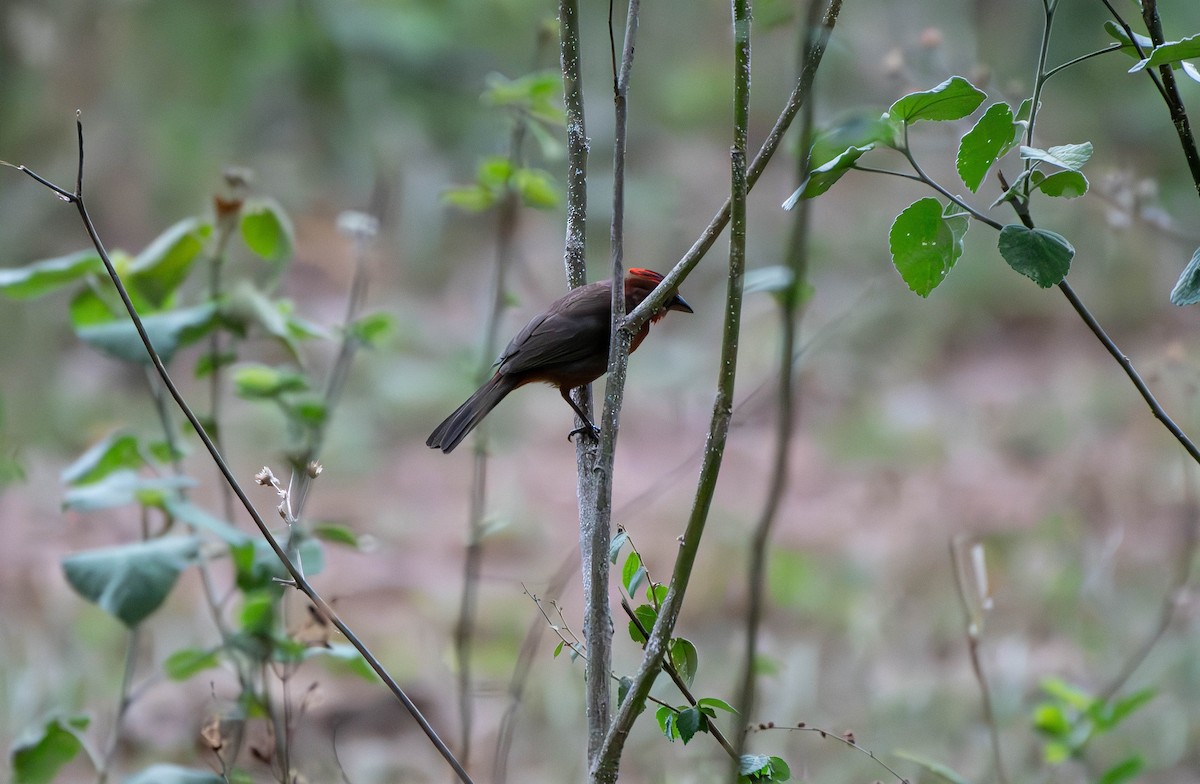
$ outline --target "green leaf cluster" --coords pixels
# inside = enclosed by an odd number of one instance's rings
[[[917,173],[910,176],[939,190],[945,200],[928,197],[913,202],[894,219],[888,238],[893,265],[910,290],[925,298],[944,281],[964,252],[963,241],[971,219],[983,215],[927,177],[914,159],[908,143],[909,128],[917,123],[958,121],[968,118],[986,101],[986,94],[962,77],[955,76],[928,90],[911,93],[900,98],[874,123],[857,122],[851,134],[842,126],[818,139],[810,157],[814,167],[803,184],[782,205],[789,210],[800,199],[821,196],[849,171],[860,168],[860,159],[880,148],[900,151]],[[1027,215],[1031,193],[1036,192],[1048,197],[1073,198],[1086,194],[1089,184],[1081,169],[1093,153],[1089,142],[1038,149],[1020,144],[1029,127],[1033,106],[1028,98],[1015,111],[1005,102],[991,104],[960,139],[956,159],[956,169],[966,189],[977,193],[988,174],[1014,149],[1020,147],[1021,170],[1010,185],[1001,177],[1006,189],[991,206],[1011,201],[1020,215]],[[1074,251],[1069,241],[1054,232],[1014,225],[1003,227],[998,243],[999,254],[1013,269],[1043,287],[1053,286],[1065,279]],[[838,139],[845,145],[838,149],[830,140]]]
[[[1084,690],[1057,678],[1049,678],[1040,683],[1045,698],[1034,707],[1031,718],[1033,726],[1043,737],[1043,757],[1049,764],[1060,764],[1070,760],[1081,760],[1098,738],[1113,733],[1131,716],[1155,697],[1155,689],[1145,689],[1121,698],[1111,700],[1095,697]],[[1136,779],[1142,772],[1144,761],[1140,754],[1134,753],[1103,769],[1097,780],[1103,784],[1122,784]]]

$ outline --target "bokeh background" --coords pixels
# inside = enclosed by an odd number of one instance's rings
[[[845,730],[914,780],[933,780],[893,754],[901,749],[949,764],[974,781],[991,780],[989,746],[947,544],[956,534],[984,543],[993,598],[982,645],[1009,769],[1025,781],[1091,782],[1103,764],[1140,751],[1149,783],[1195,782],[1200,775],[1200,639],[1190,590],[1180,595],[1175,620],[1129,686],[1157,688],[1157,697],[1081,764],[1046,767],[1031,718],[1044,677],[1102,690],[1154,627],[1196,512],[1196,471],[1056,290],[1041,291],[1001,262],[991,230],[975,225],[960,264],[927,301],[909,293],[890,265],[885,237],[892,217],[923,192],[905,180],[852,173],[814,204],[812,299],[803,323],[792,474],[772,545],[759,720]],[[457,732],[451,640],[461,582],[471,458],[426,450],[423,438],[470,390],[478,363],[495,245],[495,219],[446,207],[441,193],[472,178],[480,158],[506,151],[510,118],[479,100],[490,74],[516,77],[557,63],[538,40],[555,7],[544,0],[207,2],[8,0],[0,7],[0,156],[66,184],[74,178],[76,108],[86,124],[89,205],[107,245],[136,252],[173,221],[206,210],[229,164],[253,169],[255,191],[278,199],[295,221],[297,243],[284,290],[314,322],[336,324],[350,277],[352,249],[334,225],[341,210],[363,210],[380,218],[368,304],[395,316],[394,339],[359,358],[334,421],[309,514],[348,524],[374,541],[366,552],[333,551],[317,583],[451,739]],[[59,474],[81,451],[118,426],[151,431],[155,419],[143,376],[83,347],[71,333],[62,297],[0,307],[0,444],[8,471],[0,499],[0,746],[53,712],[91,711],[98,739],[111,721],[126,637],[117,623],[70,592],[58,559],[78,550],[137,538],[133,514],[64,515]],[[1088,197],[1038,206],[1038,224],[1066,235],[1078,249],[1069,279],[1188,432],[1200,433],[1195,311],[1171,307],[1166,295],[1200,240],[1196,194],[1162,102],[1124,56],[1111,53],[1054,77],[1038,124],[1041,144],[1093,141]],[[626,251],[631,262],[665,271],[691,244],[727,193],[731,76],[727,5],[666,0],[644,6],[631,92]],[[538,613],[523,591],[540,592],[577,543],[574,450],[562,439],[571,417],[552,389],[524,389],[495,412],[477,664],[475,768],[485,782],[517,650]],[[961,73],[1013,105],[1030,92],[1043,12],[1034,0],[848,1],[818,80],[817,124],[881,112],[900,95]],[[656,579],[666,579],[689,506],[713,394],[724,290],[722,240],[682,288],[697,314],[666,318],[633,360],[616,468],[615,518],[630,531]],[[747,542],[767,489],[779,325],[773,299],[747,296],[734,427],[697,574],[678,630],[701,649],[697,692],[733,700],[745,601]],[[315,781],[336,779],[333,745],[351,782],[445,781],[441,762],[382,689],[313,667],[296,682],[318,682],[320,699],[302,720],[301,768]],[[211,644],[216,636],[187,575],[144,637],[137,680],[148,684],[127,717],[119,772],[162,760],[204,765],[196,736],[221,697],[205,675],[180,685],[154,678],[164,656],[181,646]],[[540,644],[509,763],[514,782],[581,780],[584,739],[580,664],[554,657],[550,634]],[[0,266],[14,266],[88,245],[74,210],[14,170],[0,170]],[[589,258],[596,278],[606,269],[612,126],[605,4],[583,3],[590,168]],[[564,289],[562,209],[521,212],[505,337]],[[757,2],[751,143],[756,146],[776,116],[795,76],[799,3]],[[638,724],[625,758],[623,781],[722,781],[727,767],[710,738],[669,745],[648,715]],[[809,733],[756,733],[752,747],[788,758],[799,781],[887,780],[871,759]],[[751,194],[750,263],[756,268],[782,263],[790,217],[778,208],[793,188],[794,140]],[[226,432],[230,463],[247,481],[263,463],[282,467],[283,423],[258,405],[232,402]],[[1107,45],[1102,5],[1063,0],[1049,61],[1063,61]],[[958,192],[952,155],[965,125],[921,126],[915,144],[928,170]],[[1169,39],[1200,30],[1200,7],[1174,0],[1161,3]],[[616,670],[630,672],[639,654],[618,627]],[[214,471],[193,455],[200,498],[216,498]],[[534,162],[562,179],[555,149],[531,148]],[[568,622],[580,628],[578,587],[562,598]],[[328,367],[332,348],[314,346],[313,368]],[[1180,90],[1194,106],[1200,87],[1184,77]],[[91,780],[78,766],[61,780]],[[264,340],[261,359],[281,359]]]

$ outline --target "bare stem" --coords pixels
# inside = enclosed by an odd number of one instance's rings
[[[760,175],[776,152],[793,119],[808,98],[813,80],[822,60],[842,7],[842,0],[829,0],[818,35],[796,84],[781,113],[747,169],[747,189],[752,190]],[[726,200],[693,245],[665,276],[663,282],[633,311],[626,318],[626,327],[634,332],[663,306],[667,300],[705,256],[730,219],[730,201]]]
[[[659,671],[687,588],[707,518],[722,460],[732,412],[732,401],[736,374],[745,260],[746,224],[746,198],[749,188],[747,146],[750,82],[750,31],[751,17],[749,0],[732,0],[732,24],[734,44],[734,116],[731,152],[730,243],[727,293],[717,389],[705,452],[695,498],[666,599],[646,645],[642,663],[597,756],[591,764],[589,782],[615,783],[625,741]]]
[[[766,498],[751,539],[747,573],[748,595],[745,622],[745,643],[736,706],[738,717],[746,718],[753,714],[756,701],[755,688],[759,630],[764,610],[764,592],[770,535],[789,478],[789,456],[795,417],[793,404],[795,349],[799,327],[799,316],[803,291],[807,284],[810,201],[802,199],[795,207],[786,251],[787,267],[791,274],[787,289],[779,295],[780,338],[776,430],[771,472]],[[807,178],[814,120],[814,101],[809,100],[804,107],[795,177],[798,184]],[[819,18],[817,14],[820,8],[818,0],[810,0],[807,20],[800,33],[800,63],[808,62]],[[744,751],[745,732],[737,732],[737,751],[733,760],[735,781],[740,754]]]

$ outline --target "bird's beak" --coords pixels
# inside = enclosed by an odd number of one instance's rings
[[[672,310],[690,313],[694,313],[692,307],[679,295],[677,294],[667,303],[666,310]]]

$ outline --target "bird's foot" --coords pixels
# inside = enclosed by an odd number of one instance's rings
[[[600,429],[594,425],[588,423],[569,432],[567,437],[568,441],[572,441],[577,434],[595,443],[599,443]]]

